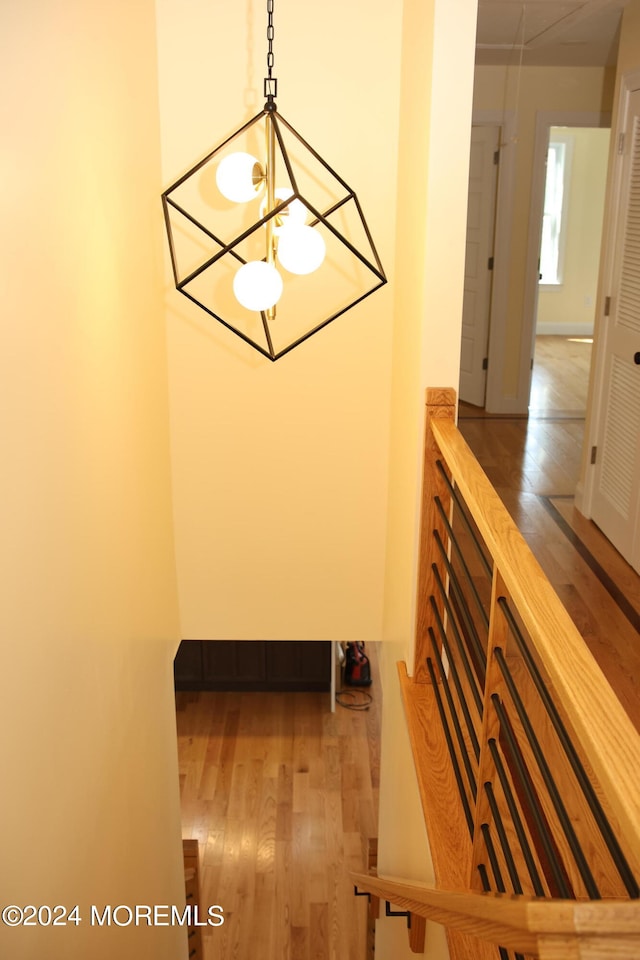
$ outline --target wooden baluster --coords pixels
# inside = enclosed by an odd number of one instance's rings
[[[374,960],[375,954],[375,927],[380,911],[380,901],[378,897],[371,893],[369,900],[367,915],[366,960]],[[368,862],[367,864],[369,873],[376,874],[377,870],[378,854],[378,838],[369,838],[368,849]]]
[[[409,945],[412,952],[417,954],[424,955],[426,931],[426,918],[416,913],[411,913],[411,925],[409,931]]]
[[[200,906],[200,891],[198,841],[194,839],[183,839],[183,850],[185,885],[186,904],[196,911]],[[188,954],[189,960],[203,960],[202,927],[190,923],[187,930],[188,940]]]
[[[444,614],[431,564],[436,563],[444,582],[446,582],[446,572],[434,542],[433,531],[437,529],[442,539],[446,544],[446,532],[441,518],[434,503],[434,496],[439,496],[445,510],[449,508],[450,496],[445,483],[435,463],[441,456],[430,426],[434,419],[455,421],[456,407],[456,391],[452,388],[428,388],[426,392],[426,418],[419,563],[415,647],[413,678],[414,682],[429,683],[430,679],[425,660],[431,653],[431,645],[428,632],[429,625],[433,628],[440,646],[440,640],[434,620],[430,602],[431,595],[435,596],[440,612]]]

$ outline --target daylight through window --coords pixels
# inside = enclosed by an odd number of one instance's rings
[[[563,281],[564,239],[564,229],[566,222],[570,158],[569,143],[561,140],[550,140],[548,147],[542,232],[540,255],[540,283],[546,285],[560,285]]]

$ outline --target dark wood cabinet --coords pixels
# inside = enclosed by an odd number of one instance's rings
[[[330,689],[331,645],[329,641],[227,641],[183,640],[174,661],[175,688],[179,690],[312,690],[321,691]]]
[[[267,676],[284,683],[299,684],[311,684],[323,681],[323,689],[329,689],[330,681],[330,642],[273,642],[265,644],[266,664]]]

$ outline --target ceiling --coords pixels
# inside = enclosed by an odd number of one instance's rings
[[[476,51],[476,63],[480,65],[503,64],[515,64],[553,66],[605,66],[615,64],[616,60],[622,11],[628,0],[479,0]]]

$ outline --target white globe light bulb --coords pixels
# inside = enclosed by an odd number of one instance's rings
[[[252,200],[258,196],[262,189],[264,181],[263,171],[257,159],[248,153],[238,152],[225,156],[220,162],[216,171],[216,183],[223,196],[232,201],[240,203]]]
[[[279,235],[284,227],[291,224],[304,224],[307,216],[307,209],[303,203],[299,200],[295,199],[283,210],[274,217],[274,234]],[[275,188],[275,198],[278,203],[281,203],[293,196],[293,191],[288,188]],[[260,217],[263,218],[266,214],[267,200],[265,197],[260,204]]]
[[[241,266],[235,275],[233,282],[234,293],[239,303],[247,309],[254,311],[260,311],[270,309],[279,300],[283,289],[283,282],[281,276],[273,265],[263,261],[251,261]]]
[[[295,224],[286,224],[281,231],[278,242],[278,260],[285,269],[292,273],[300,275],[308,274],[318,269],[324,260],[326,253],[326,244],[321,234],[311,226]]]
[[[287,208],[289,215],[289,219],[288,223],[291,225],[295,224],[300,226],[304,225],[307,218],[308,209],[299,199],[296,199],[291,202]]]

